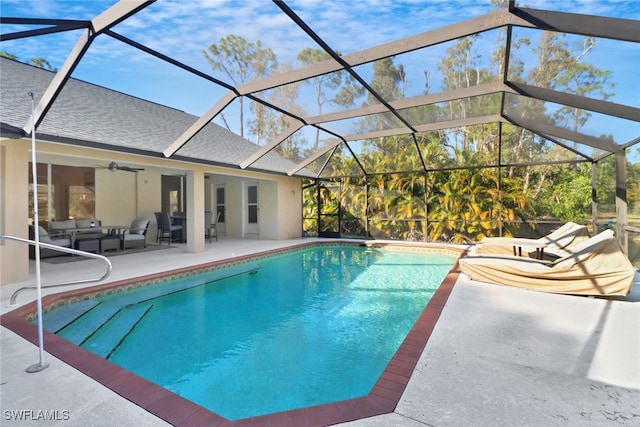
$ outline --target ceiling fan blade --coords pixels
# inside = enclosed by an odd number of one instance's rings
[[[118,169],[121,170],[132,172],[135,172],[145,170],[142,168],[134,168],[126,166],[119,166]]]
[[[99,169],[107,169],[113,172],[118,171],[123,171],[134,172],[146,170],[143,168],[135,168],[127,166],[121,166],[114,162],[112,162],[108,164],[110,165],[104,166],[99,166],[99,165],[94,168]]]

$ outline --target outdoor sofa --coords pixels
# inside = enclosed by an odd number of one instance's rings
[[[73,236],[68,233],[59,233],[55,235],[50,235],[44,227],[39,226],[39,242],[67,248],[72,248],[73,244]],[[66,253],[48,248],[40,247],[40,257],[44,258],[63,255]],[[35,231],[33,225],[29,225],[29,240],[35,240]],[[35,245],[29,245],[29,256],[31,259],[35,259]]]
[[[68,219],[70,220],[54,221],[50,221],[48,225],[50,235],[51,234],[63,233],[80,234],[102,234],[101,221],[96,219]]]

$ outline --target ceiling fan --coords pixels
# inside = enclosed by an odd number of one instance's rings
[[[135,172],[145,170],[142,168],[134,168],[127,166],[121,166],[119,165],[115,162],[110,162],[108,166],[106,167],[102,167],[100,168],[107,169],[113,172],[118,171],[122,171]]]

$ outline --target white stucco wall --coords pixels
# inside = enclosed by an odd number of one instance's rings
[[[302,236],[302,200],[301,181],[295,178],[283,177],[278,180],[277,192],[278,202],[278,206],[286,206],[289,208],[283,209],[279,209],[277,217],[279,233],[276,239],[284,239],[297,238]]]
[[[277,211],[278,201],[277,182],[273,181],[262,181],[259,185],[258,199],[259,207],[258,215],[260,228],[260,239],[278,239],[279,232],[278,215],[278,209]]]
[[[161,186],[161,175],[155,172],[145,170],[137,173],[137,213],[136,218],[148,218],[150,221],[145,239],[149,243],[154,243],[157,235],[157,226],[154,213],[160,210]]]
[[[244,238],[244,223],[246,219],[246,207],[244,185],[248,182],[258,183],[258,204],[259,238],[280,240],[301,237],[302,222],[301,215],[301,189],[300,179],[282,176],[272,176],[268,179],[260,179],[255,176],[250,177],[220,176],[216,175],[212,180],[212,185],[225,184],[226,210],[225,236],[239,238]]]
[[[124,171],[117,171],[113,172],[106,169],[97,169],[95,172],[95,218],[101,220],[103,225],[129,225],[137,214],[137,180],[136,173]]]
[[[1,139],[0,144],[0,235],[8,235],[28,239],[28,218],[31,216],[28,211],[28,199],[27,195],[29,170],[28,165],[31,155],[30,142],[23,140],[15,140]],[[0,285],[28,280],[29,271],[28,244],[4,239],[0,243]]]

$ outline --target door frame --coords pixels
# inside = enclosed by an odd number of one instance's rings
[[[250,181],[243,181],[242,202],[242,223],[243,237],[250,237],[259,238],[260,234],[259,226],[260,222],[259,193],[259,182],[254,180]],[[256,207],[257,223],[249,223],[249,209],[250,205],[255,205]],[[249,198],[249,188],[255,186],[256,188],[256,203],[249,203],[248,196]]]
[[[213,196],[213,206],[214,220],[216,219],[219,205],[223,207],[224,213],[221,217],[220,221],[217,223],[216,230],[217,233],[221,233],[226,235],[226,217],[227,211],[226,204],[227,202],[226,185],[225,183],[219,183],[214,185]],[[224,202],[221,204],[218,203],[218,189],[222,189],[224,192]]]

